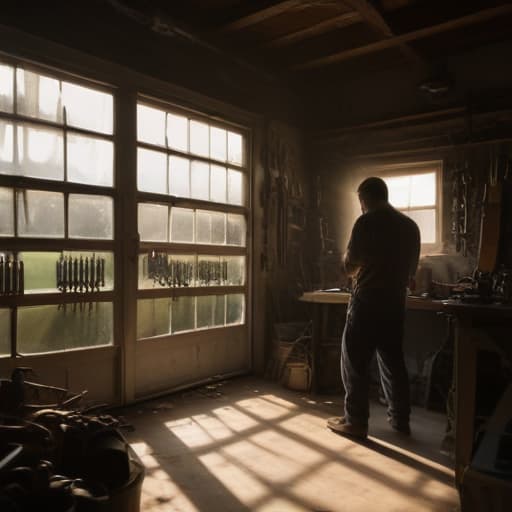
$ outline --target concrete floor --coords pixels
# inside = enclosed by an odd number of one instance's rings
[[[452,512],[458,502],[450,459],[440,454],[439,447],[445,423],[441,415],[418,409],[413,412],[411,438],[405,438],[391,431],[386,422],[385,408],[377,404],[372,406],[369,441],[359,443],[335,434],[325,428],[326,418],[341,413],[341,397],[313,396],[287,390],[271,382],[250,378],[239,378],[213,386],[173,395],[126,409],[123,416],[136,427],[128,438],[147,468],[143,489],[142,508],[143,512],[224,512],[248,510],[262,512],[314,511],[319,512]]]

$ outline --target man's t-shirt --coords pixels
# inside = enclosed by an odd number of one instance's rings
[[[354,287],[354,296],[362,299],[404,297],[410,278],[415,274],[418,262],[420,250],[420,236],[418,227],[414,221],[391,206],[391,204],[361,215],[358,219],[353,228],[345,259],[347,265],[358,267]]]

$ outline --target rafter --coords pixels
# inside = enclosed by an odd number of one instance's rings
[[[299,70],[312,69],[347,60],[363,55],[372,53],[399,46],[399,45],[420,39],[429,37],[436,34],[487,21],[500,16],[512,13],[512,4],[506,4],[493,8],[491,8],[435,25],[373,43],[358,47],[342,51],[294,65],[290,69]]]
[[[250,14],[233,21],[219,28],[219,31],[224,32],[228,32],[242,29],[283,13],[284,12],[300,4],[301,0],[283,0],[263,9],[258,10]]]
[[[395,35],[386,21],[377,9],[373,7],[368,0],[344,0],[344,3],[350,6],[358,12],[366,22],[385,38],[393,38]],[[404,43],[398,45],[403,55],[409,60],[415,64],[423,64],[423,61],[417,53]]]
[[[335,29],[351,25],[362,21],[363,18],[359,12],[350,12],[341,14],[299,30],[276,38],[264,43],[263,47],[280,47],[288,45]]]

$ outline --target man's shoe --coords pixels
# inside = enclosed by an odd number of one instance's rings
[[[409,423],[402,422],[398,422],[390,418],[388,418],[388,422],[389,422],[393,430],[401,434],[408,436],[411,434],[411,431]]]
[[[333,417],[328,419],[327,423],[327,427],[337,433],[361,439],[366,439],[368,432],[368,426],[360,426],[347,423],[344,417]]]

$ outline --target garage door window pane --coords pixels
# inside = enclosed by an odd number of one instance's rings
[[[142,299],[137,301],[137,339],[159,336],[169,334],[170,332],[171,307],[172,299],[166,298],[161,298],[157,299]]]
[[[245,246],[246,223],[244,216],[235,214],[227,214],[227,245]]]
[[[0,67],[0,111],[9,112],[13,112],[13,100],[14,78],[14,71],[13,67],[1,64]]]
[[[85,87],[79,85],[63,82],[62,85],[62,93],[63,101],[66,111],[66,125],[107,134],[113,134],[113,95]]]
[[[224,203],[226,202],[226,168],[215,165],[211,165],[211,171],[210,200],[215,202]]]
[[[168,241],[168,220],[169,214],[168,207],[163,205],[141,203],[138,206],[138,230],[141,241],[147,241],[164,242]]]
[[[68,133],[67,138],[67,159],[68,181],[100,186],[113,186],[113,142],[92,137],[79,135]]]
[[[112,290],[114,274],[113,269],[113,253],[109,252],[75,251],[66,251],[62,252],[20,252],[19,257],[24,263],[24,277],[25,293],[57,292],[57,265],[61,262],[67,262],[69,258],[82,258],[88,260],[87,271],[87,275],[84,274],[84,280],[87,278],[88,287],[93,286],[92,281],[96,282],[96,263],[94,266],[94,271],[91,272],[91,262],[94,256],[94,262],[97,263],[99,259],[104,259],[105,273],[105,286],[100,288],[102,290]]]
[[[13,133],[14,128],[13,124],[4,121],[0,119],[0,173],[5,174],[12,174],[14,171],[13,167],[14,161],[14,155],[13,146],[14,142]]]
[[[245,284],[245,256],[226,256],[223,258],[226,263],[227,271],[227,285],[241,286]]]
[[[230,169],[228,172],[228,203],[235,205],[243,205],[243,176],[241,172]]]
[[[228,161],[234,164],[238,165],[242,165],[243,161],[242,142],[242,135],[232,132],[228,132]]]
[[[226,241],[226,214],[218,212],[211,212],[211,232],[212,230],[211,239],[211,243],[217,245],[224,245]]]
[[[209,155],[209,128],[207,124],[195,121],[190,121],[190,152],[201,156],[208,157]]]
[[[197,299],[197,325],[196,323],[198,329],[206,328],[210,327],[214,325],[213,308],[213,300],[214,296],[198,296]]]
[[[182,296],[172,301],[171,326],[171,332],[174,333],[193,330],[195,327],[195,297]]]
[[[199,255],[197,265],[197,286],[219,286],[223,284],[223,277],[225,274],[222,267],[221,258],[217,256]]]
[[[194,239],[194,211],[189,209],[177,208],[171,208],[171,242],[193,243]]]
[[[193,255],[177,255],[151,254],[139,254],[138,267],[138,289],[149,289],[165,287],[188,287],[195,286],[195,269],[196,257]]]
[[[79,348],[112,345],[113,341],[113,310],[112,303],[104,302],[95,302],[80,306],[76,304],[23,307],[18,308],[17,332],[18,336],[18,350],[23,354],[41,353],[70,350]]]
[[[188,119],[182,116],[171,114],[167,114],[167,139],[168,147],[181,151],[188,151]]]
[[[24,263],[24,281],[26,293],[35,292],[53,292],[57,291],[56,282],[56,267],[60,257],[61,253],[57,252],[22,252],[19,256]]]
[[[226,301],[226,325],[239,324],[244,323],[244,300],[245,298],[243,294],[228,294]]]
[[[31,190],[17,191],[18,225],[18,233],[20,236],[35,237],[49,237],[62,238],[64,235],[64,197],[61,193]]]
[[[196,285],[196,257],[193,255],[172,255],[168,257],[169,265],[168,274],[169,276],[168,285],[175,287],[191,287]]]
[[[225,222],[226,214],[218,212],[214,212],[198,210],[196,212],[196,243],[203,244],[210,244],[223,245],[225,242]]]
[[[5,188],[1,187],[0,190],[0,236],[14,236],[14,197],[13,190],[9,188]]]
[[[69,194],[69,238],[76,238],[101,239],[113,239],[113,201],[111,197],[103,196],[75,194]]]
[[[166,115],[164,111],[139,104],[137,107],[137,137],[138,141],[156,145],[165,146],[165,123]]]
[[[44,120],[60,123],[62,122],[62,110],[60,86],[60,81],[53,78],[48,77],[26,70],[18,68],[16,72],[17,98],[17,111],[19,114]]]
[[[169,174],[170,194],[179,197],[190,197],[190,163],[188,159],[174,156],[169,156]]]
[[[225,304],[225,295],[214,295],[210,296],[197,296],[197,329],[201,329],[205,328],[223,326],[225,322],[224,318]]]
[[[43,128],[25,124],[17,126],[19,169],[19,175],[37,178],[43,178],[55,180],[63,180],[64,176],[64,165],[63,136],[61,131],[47,128]]]
[[[226,161],[227,151],[227,135],[226,130],[214,127],[210,127],[210,158],[221,161]]]
[[[0,356],[10,355],[11,347],[11,311],[8,309],[0,309]]]
[[[143,191],[163,194],[167,194],[167,154],[157,151],[149,150],[142,148],[138,148],[137,153],[137,182],[138,190]]]
[[[203,162],[197,161],[191,161],[191,197],[195,199],[204,200],[209,200],[209,164]]]

